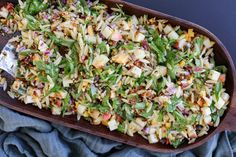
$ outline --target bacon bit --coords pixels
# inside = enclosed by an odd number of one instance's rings
[[[138,60],[134,62],[134,66],[135,65],[140,68],[143,67],[143,62],[142,62]]]
[[[61,100],[56,100],[55,106],[56,105],[58,107],[60,107],[62,103]]]
[[[120,115],[116,115],[116,120],[121,123],[123,120],[121,116]]]
[[[185,34],[186,41],[190,42],[192,37],[194,37],[194,34],[193,29],[188,29],[188,33]]]
[[[145,50],[149,50],[150,48],[148,43],[147,40],[143,40],[141,43],[141,45],[144,49]]]
[[[103,114],[103,119],[104,121],[108,121],[111,117],[111,114],[107,112]]]
[[[191,66],[187,66],[185,67],[187,71],[188,69],[190,72],[193,68]]]
[[[60,56],[61,55],[64,57],[67,52],[68,54],[69,49],[65,46],[61,46],[59,49]]]
[[[225,74],[221,74],[219,78],[219,81],[223,83],[224,83],[226,79],[226,75]]]
[[[36,96],[37,96],[37,92],[35,91],[33,91],[33,95]]]
[[[80,17],[80,18],[85,19],[86,19],[86,15],[81,14]]]
[[[199,98],[197,102],[197,104],[201,107],[203,107],[204,103],[204,99],[200,98]]]
[[[154,97],[154,93],[153,92],[149,90],[150,91],[147,91],[140,95],[143,97],[149,98],[153,98]]]
[[[12,12],[14,8],[14,5],[11,3],[7,3],[7,6],[6,7],[9,12]]]
[[[133,89],[131,89],[129,93],[136,93],[137,91],[145,89],[145,87],[143,86],[139,86],[141,87],[137,87]]]
[[[52,18],[54,20],[52,21],[56,21],[59,20],[61,16],[57,13],[55,13]]]
[[[179,42],[177,41],[173,46],[174,48],[179,49]]]

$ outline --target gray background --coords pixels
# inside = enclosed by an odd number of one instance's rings
[[[206,28],[216,35],[224,44],[230,53],[234,61],[234,64],[236,64],[236,7],[236,0],[179,0],[124,0],[126,1],[146,7],[155,10],[175,16],[198,24]]]

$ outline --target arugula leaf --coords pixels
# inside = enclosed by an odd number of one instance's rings
[[[218,101],[221,95],[221,93],[223,86],[221,82],[217,82],[214,87],[213,92],[216,97],[216,98]]]
[[[143,102],[139,102],[141,103],[136,103],[135,106],[136,109],[145,109],[146,104]]]
[[[86,14],[87,14],[91,11],[89,11],[89,7],[86,1],[84,0],[80,0],[80,3],[82,7],[83,7]]]
[[[69,106],[70,98],[69,94],[67,94],[65,99],[63,100],[62,113],[63,117],[64,115],[67,110]]]
[[[19,53],[20,56],[24,56],[25,57],[29,55],[30,54],[40,52],[37,50],[32,50],[26,49],[28,50],[24,50],[20,52]]]
[[[160,93],[162,90],[162,88],[163,90],[166,85],[166,82],[164,78],[157,79],[154,77],[152,78],[153,80],[152,88],[155,90],[155,93],[156,91],[159,95]]]
[[[46,97],[52,93],[55,93],[60,91],[61,89],[62,91],[62,87],[60,85],[56,84],[55,84],[53,88],[49,90],[49,92],[43,97]]]
[[[23,9],[24,13],[32,15],[38,14],[40,12],[48,8],[48,3],[44,3],[43,1],[39,0],[26,0],[25,5],[25,7]]]
[[[196,121],[198,117],[198,115],[192,115],[191,119],[188,123],[191,125],[193,125]]]
[[[130,111],[132,110],[130,105],[126,104],[125,103],[122,107],[123,112],[122,117],[124,117],[124,119],[130,120],[134,120],[133,119],[134,114]]]
[[[136,79],[136,82],[138,86],[145,81],[146,77],[143,72],[140,77]]]
[[[217,71],[225,74],[227,71],[227,67],[223,65],[219,66],[217,66],[213,69]]]
[[[129,50],[133,50],[134,48],[134,43],[129,43],[125,45],[122,45],[121,47],[126,49]]]
[[[99,44],[98,45],[98,49],[100,49],[100,53],[105,53],[107,51],[106,48],[106,43],[107,42],[103,41]]]
[[[187,123],[187,119],[182,115],[183,114],[177,111],[173,111],[173,114],[177,121],[178,122],[183,123]]]
[[[149,112],[145,112],[145,111],[141,113],[141,116],[145,118],[147,118],[153,115],[153,112],[157,105],[155,104],[153,104],[152,107]]]
[[[37,76],[40,80],[40,81],[44,82],[48,82],[48,81],[47,77],[40,74]]]
[[[151,43],[149,44],[151,48],[152,49],[153,49],[157,56],[157,59],[158,63],[164,63],[166,60],[164,53],[164,52],[159,49],[154,42],[155,41],[151,41]]]
[[[50,64],[46,65],[46,71],[45,69],[46,74],[48,74],[54,81],[58,78],[59,72],[58,66],[57,68],[53,63]]]
[[[75,42],[75,40],[67,38],[58,38],[53,34],[49,32],[47,32],[49,37],[52,41],[53,42],[58,45],[61,46],[72,47]]]
[[[158,32],[152,28],[148,27],[147,29],[149,33],[149,35],[150,33],[154,40],[155,39],[159,37],[159,36]]]
[[[171,143],[174,147],[175,148],[176,148],[183,142],[179,139],[175,139],[177,140],[172,140]]]
[[[51,77],[54,81],[58,78],[59,72],[58,66],[57,68],[53,63],[47,64],[43,61],[41,60],[37,60],[39,61],[33,61],[33,63],[36,67],[38,69],[41,71],[45,71],[45,73]],[[42,76],[40,76],[40,77],[44,80]]]
[[[99,104],[98,108],[101,113],[107,112],[110,108],[109,105],[110,105],[109,100],[109,95],[106,95],[103,99],[101,104]]]
[[[194,44],[194,55],[196,56],[200,54],[201,52],[202,46],[203,48],[203,42],[205,40],[201,37],[197,37],[196,39],[195,37]]]
[[[123,133],[124,133],[125,129],[125,123],[123,121],[120,125],[119,123],[117,130]]]
[[[163,110],[160,110],[158,114],[157,120],[160,122],[164,121],[163,120],[164,115]]]
[[[65,64],[64,71],[65,75],[70,75],[74,73],[75,72],[75,68],[74,65],[75,65],[74,61],[70,58],[66,58],[64,61],[64,66]]]
[[[122,115],[121,105],[118,99],[117,98],[113,98],[115,99],[112,99],[112,107],[115,112],[120,115]]]
[[[46,64],[41,60],[37,60],[39,61],[33,61],[33,63],[36,67],[37,69],[42,70],[46,70]]]
[[[166,64],[168,71],[167,70],[169,77],[170,75],[171,79],[176,79],[176,66],[178,62],[176,55],[177,53],[173,51],[168,51],[167,56],[167,61],[166,63],[168,64]]]
[[[36,30],[39,29],[40,25],[40,22],[32,16],[27,14],[25,17],[27,20],[28,21],[27,24],[28,29],[32,30]]]
[[[175,95],[171,100],[171,102],[167,104],[166,109],[167,112],[174,112],[175,108],[176,110],[176,105],[182,101],[181,98],[177,98]]]
[[[216,114],[212,114],[211,117],[212,117],[212,121],[215,123],[218,117],[218,115]]]

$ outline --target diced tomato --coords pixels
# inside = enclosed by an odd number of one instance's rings
[[[14,5],[11,3],[7,3],[7,6],[6,7],[9,12],[12,12],[14,8]]]
[[[56,100],[56,106],[60,107],[62,103],[61,100]]]
[[[111,114],[106,112],[105,114],[104,112],[103,119],[103,120],[107,120],[106,121],[110,119],[111,118]]]
[[[219,81],[223,83],[224,83],[226,78],[225,74],[221,74],[219,78]]]
[[[197,102],[197,103],[201,108],[203,106],[204,102],[202,98],[199,98]]]
[[[173,46],[174,48],[179,49],[179,42],[176,42]]]

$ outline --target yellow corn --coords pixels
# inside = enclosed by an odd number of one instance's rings
[[[188,32],[185,37],[188,42],[192,40],[190,39],[195,36],[194,35],[193,29],[188,29]]]
[[[79,105],[79,102],[75,102],[75,105],[76,111]]]
[[[104,120],[102,120],[102,124],[106,126],[108,126],[108,121]]]
[[[166,123],[165,126],[168,130],[171,126],[171,123]]]
[[[185,61],[183,59],[179,64],[179,65],[181,68],[185,66]]]
[[[84,117],[89,117],[89,112],[87,111],[86,110],[83,114]]]

